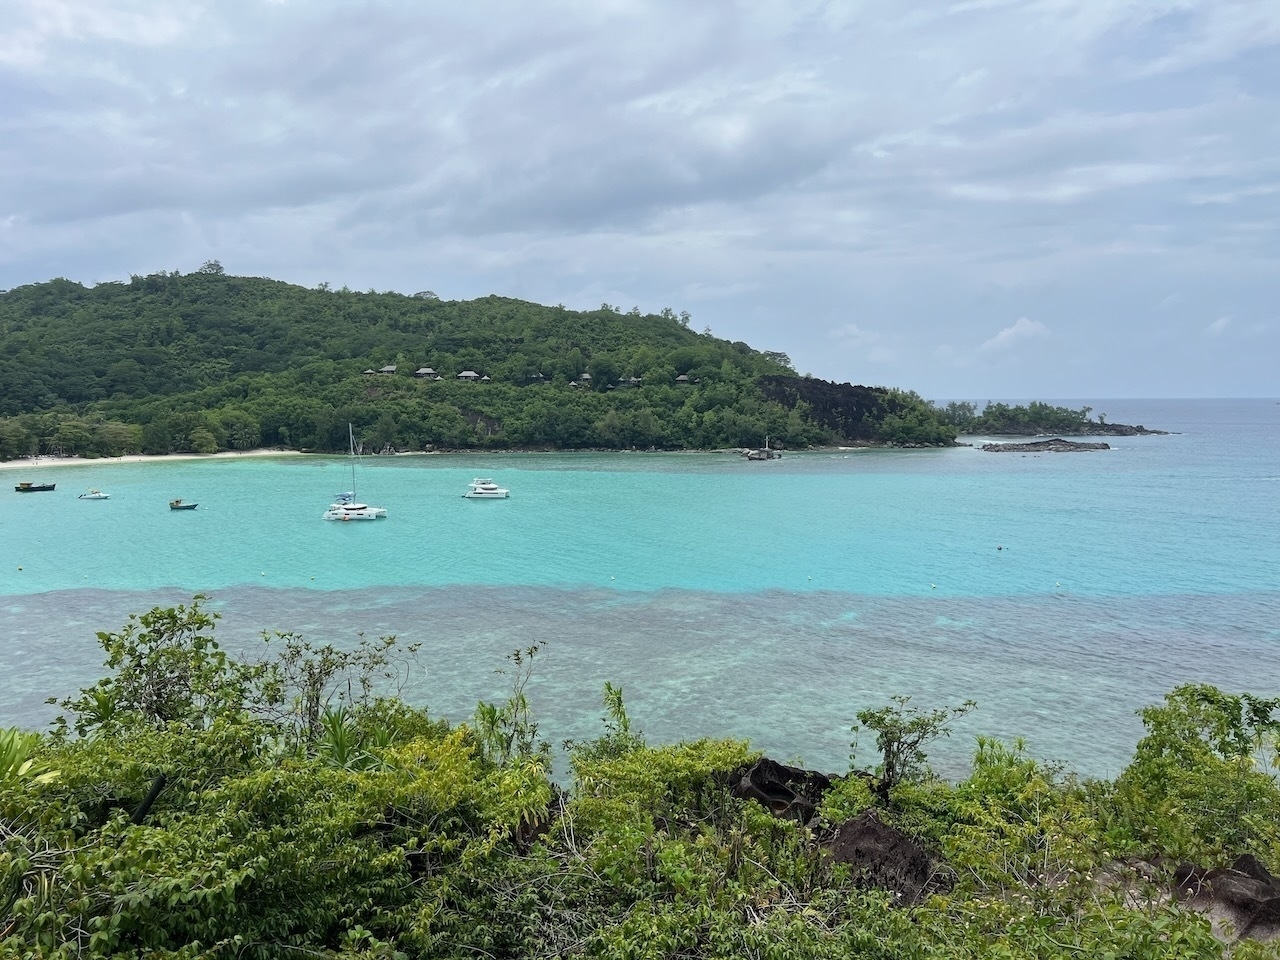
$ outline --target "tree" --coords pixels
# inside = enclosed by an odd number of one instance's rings
[[[977,416],[976,404],[972,402],[951,401],[941,410],[941,418],[962,433],[968,433]]]
[[[859,724],[851,728],[855,735],[862,727],[876,732],[876,745],[881,754],[881,762],[874,771],[878,777],[876,791],[882,801],[887,804],[892,790],[900,783],[919,776],[927,769],[924,746],[941,737],[949,736],[951,722],[977,707],[974,701],[968,700],[959,706],[921,712],[910,705],[910,696],[892,696],[895,705],[874,710],[865,709],[857,713]],[[856,762],[857,742],[856,736],[851,744],[850,765]]]
[[[240,410],[228,410],[221,414],[220,419],[223,427],[226,431],[230,446],[238,450],[246,450],[256,448],[261,440],[261,431],[258,421],[250,415]]]
[[[777,364],[782,367],[787,371],[794,374],[794,366],[788,354],[778,351],[762,351],[762,356],[771,362]]]
[[[500,766],[530,762],[542,769],[550,766],[551,745],[539,736],[539,725],[534,716],[525,691],[533,672],[534,659],[543,648],[537,643],[526,648],[515,650],[508,658],[513,665],[511,694],[502,705],[481,701],[476,707],[475,724],[483,755],[487,760]]]
[[[586,372],[590,374],[593,388],[598,391],[604,391],[618,379],[620,373],[619,366],[612,357],[606,354],[600,353],[595,355],[587,366]]]
[[[211,430],[204,426],[200,426],[192,430],[188,438],[191,450],[196,453],[209,454],[217,452],[218,448],[217,440]]]
[[[1116,792],[1120,825],[1144,847],[1153,846],[1181,859],[1224,858],[1248,851],[1265,857],[1269,849],[1280,849],[1280,784],[1267,767],[1276,768],[1280,736],[1280,698],[1263,698],[1248,694],[1228,694],[1211,685],[1177,686],[1162,703],[1139,711],[1147,733],[1137,745],[1133,761],[1117,781]]]
[[[55,703],[73,715],[72,726],[79,735],[139,723],[160,728],[177,721],[196,727],[206,727],[216,716],[240,713],[253,702],[256,685],[265,673],[264,666],[240,664],[222,651],[211,633],[220,614],[204,612],[205,595],[195,595],[190,606],[157,607],[142,615],[132,615],[119,633],[99,632],[96,637],[107,655],[104,665],[114,673],[71,698]],[[65,734],[67,721],[60,717],[57,725]]]
[[[202,274],[220,276],[225,275],[225,271],[220,261],[214,259],[205,261],[198,269],[197,273]]]

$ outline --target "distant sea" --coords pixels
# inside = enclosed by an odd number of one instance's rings
[[[651,740],[741,736],[776,758],[834,771],[846,769],[854,713],[901,693],[924,709],[974,699],[979,706],[930,757],[945,774],[962,774],[978,734],[1025,738],[1030,752],[1090,776],[1114,776],[1126,765],[1142,729],[1135,712],[1182,682],[1207,682],[1235,691],[1280,695],[1280,405],[1271,400],[1083,400],[1110,420],[1169,430],[1169,435],[1109,439],[1110,452],[1033,455],[984,453],[975,446],[941,450],[850,450],[792,453],[775,462],[750,462],[728,453],[465,454],[363,458],[353,472],[359,499],[388,508],[385,521],[334,523],[319,518],[334,493],[353,487],[352,466],[345,458],[268,458],[135,464],[102,462],[0,474],[0,724],[40,728],[56,713],[45,698],[68,695],[102,674],[96,631],[118,629],[130,614],[208,594],[224,646],[254,655],[263,631],[297,632],[320,644],[393,634],[423,646],[404,695],[439,716],[466,720],[478,699],[503,698],[511,678],[498,673],[513,649],[542,644],[528,693],[548,740],[589,737],[600,731],[600,689],[606,680],[621,684],[633,720]],[[513,492],[506,501],[470,501],[460,497],[474,476],[491,476]],[[14,495],[18,480],[57,481],[54,493]],[[168,510],[174,496],[201,504],[193,513]],[[111,493],[110,501],[77,500],[91,486]]]

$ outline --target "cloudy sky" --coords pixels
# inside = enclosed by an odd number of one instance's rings
[[[908,387],[930,397],[1280,396],[1280,2],[1276,0],[704,0],[555,0],[453,4],[383,0],[0,0],[0,289],[59,275],[89,283],[220,260],[229,272],[464,299],[493,293],[567,306],[689,310],[695,328],[790,355],[799,371],[834,380]]]

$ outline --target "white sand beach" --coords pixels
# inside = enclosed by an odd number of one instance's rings
[[[186,453],[163,455],[129,455],[118,457],[87,458],[73,457],[39,456],[0,461],[0,471],[21,471],[32,474],[46,469],[74,466],[100,466],[109,464],[161,462],[170,462],[182,460],[205,460],[234,459],[250,457],[280,457],[307,456],[299,451],[279,449],[256,449],[245,451],[228,451],[211,454]]]

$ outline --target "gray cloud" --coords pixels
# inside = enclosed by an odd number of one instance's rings
[[[1280,6],[1249,0],[981,0],[943,5],[928,0],[697,5],[559,0],[535,7],[502,0],[443,10],[405,2],[223,0],[8,0],[0,72],[0,287],[64,274],[90,282],[220,258],[231,271],[463,298],[494,292],[552,303],[689,308],[719,335],[789,352],[801,369],[833,379],[898,384],[933,396],[1226,395],[1275,392],[1273,374],[1259,358],[1276,342],[1274,263],[1280,251]],[[1020,368],[1017,351],[979,347],[1019,329],[1019,317],[1053,332],[1053,370]],[[1205,357],[1206,317],[1233,317]]]

